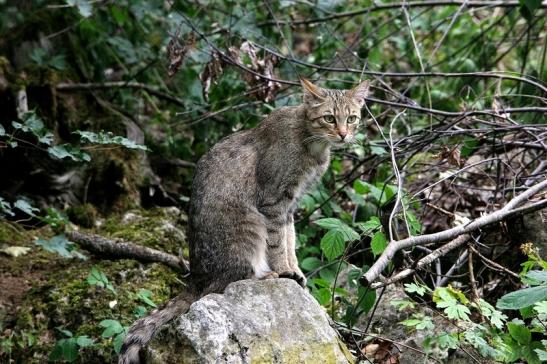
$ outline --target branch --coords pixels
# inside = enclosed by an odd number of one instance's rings
[[[387,247],[380,257],[366,273],[361,278],[362,284],[370,284],[376,279],[387,266],[396,253],[401,250],[417,245],[432,243],[437,243],[455,238],[461,235],[469,233],[490,224],[496,223],[516,214],[523,213],[523,211],[529,212],[534,210],[538,210],[547,206],[547,198],[534,203],[530,206],[525,206],[519,209],[517,207],[539,192],[547,188],[547,179],[530,188],[514,198],[501,209],[476,219],[465,225],[460,225],[444,231],[436,233],[418,236],[414,236],[398,241],[392,241]]]
[[[151,94],[163,99],[167,100],[180,106],[185,106],[183,100],[167,93],[161,91],[154,87],[142,83],[119,81],[117,82],[91,83],[60,83],[56,85],[56,90],[61,92],[74,91],[96,90],[101,89],[121,88],[140,89],[144,90]]]
[[[376,289],[397,282],[409,276],[422,267],[429,264],[443,256],[454,249],[463,245],[468,242],[472,238],[467,234],[465,234],[460,236],[432,252],[418,261],[414,268],[409,268],[402,271],[391,277],[383,282],[373,283],[370,287]]]
[[[289,24],[293,26],[298,25],[305,25],[314,24],[340,18],[352,17],[357,15],[379,11],[393,9],[401,9],[403,6],[416,8],[421,7],[450,6],[460,6],[464,5],[468,8],[487,7],[517,7],[521,6],[520,1],[476,1],[454,0],[439,0],[435,1],[414,1],[402,3],[394,3],[380,4],[365,8],[353,11],[338,13],[323,17],[302,20],[290,21],[269,21],[258,24],[258,26],[266,26],[280,24]],[[547,5],[544,1],[539,7],[547,7]]]
[[[95,254],[102,255],[112,258],[125,259],[134,259],[143,262],[156,262],[161,263],[175,270],[184,274],[189,273],[189,263],[183,259],[167,253],[154,249],[138,245],[134,243],[117,240],[110,240],[98,235],[83,233],[73,231],[66,233],[70,240],[74,241],[83,248]]]

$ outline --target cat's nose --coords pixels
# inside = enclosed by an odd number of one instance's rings
[[[338,134],[343,141],[347,135],[347,131],[345,130],[340,130],[342,131],[338,131]]]

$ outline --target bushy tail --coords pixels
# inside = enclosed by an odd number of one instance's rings
[[[172,299],[165,305],[163,309],[152,312],[151,314],[138,320],[131,326],[123,343],[119,357],[118,364],[141,364],[141,349],[147,345],[161,326],[167,323],[177,316],[187,312],[190,306],[198,298],[193,292],[184,292]]]

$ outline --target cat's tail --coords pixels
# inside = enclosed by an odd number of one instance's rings
[[[197,295],[191,291],[184,292],[172,299],[165,305],[163,309],[154,311],[149,315],[138,320],[131,326],[124,340],[119,357],[118,364],[140,364],[145,361],[141,361],[141,349],[145,347],[154,336],[160,327],[167,323],[177,316],[187,312],[191,304],[198,299]]]

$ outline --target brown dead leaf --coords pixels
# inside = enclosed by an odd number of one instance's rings
[[[440,160],[447,159],[447,162],[451,165],[457,167],[462,167],[465,163],[461,158],[461,153],[460,149],[456,147],[456,148],[451,149],[447,146],[443,146],[440,152],[433,156],[436,159]]]
[[[230,47],[229,52],[234,60],[250,69],[253,73],[244,71],[243,77],[250,91],[250,95],[260,100],[268,102],[273,101],[277,92],[281,88],[281,84],[270,79],[275,79],[274,68],[278,61],[277,57],[270,53],[266,53],[263,59],[258,56],[259,50],[252,42],[246,41],[241,44],[240,48]]]
[[[180,38],[178,30],[171,38],[167,46],[167,54],[169,62],[168,71],[169,78],[176,74],[182,65],[187,54],[195,45],[196,41],[196,35],[192,32],[188,33],[185,39]]]
[[[216,83],[217,80],[223,71],[223,60],[222,62],[220,56],[216,51],[212,55],[212,59],[207,63],[202,71],[199,76],[202,83],[203,92],[203,96],[206,101],[210,100],[209,99],[209,93],[212,83]]]
[[[375,339],[364,347],[361,352],[368,358],[374,360],[374,363],[383,364],[399,364],[400,353],[397,347],[391,342],[386,341],[381,339]]]

